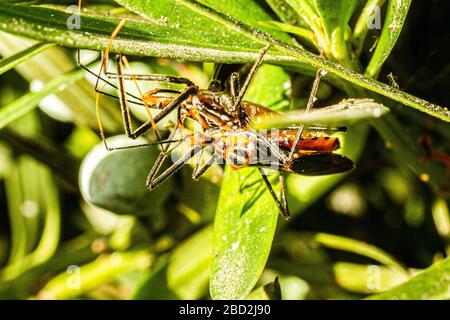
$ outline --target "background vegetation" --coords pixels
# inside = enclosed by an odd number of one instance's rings
[[[76,12],[73,1],[42,1],[4,1],[0,3],[0,279],[0,298],[11,299],[199,299],[203,298],[224,299],[441,299],[450,297],[450,220],[448,208],[450,115],[448,109],[450,85],[448,55],[450,44],[448,29],[440,27],[446,24],[449,1],[355,0],[265,0],[229,1],[150,0],[85,1],[79,30],[67,28],[67,21]],[[244,74],[262,46],[272,46],[245,99],[282,111],[304,108],[316,68],[325,68],[328,72],[319,89],[317,107],[330,105],[344,98],[372,98],[388,107],[391,113],[379,118],[363,118],[356,122],[343,121],[349,128],[343,139],[342,152],[356,162],[356,169],[348,174],[309,178],[291,175],[288,180],[289,201],[293,219],[288,223],[279,218],[277,209],[252,168],[235,171],[216,165],[198,183],[191,180],[192,167],[186,166],[157,190],[150,192],[145,189],[145,178],[159,150],[155,147],[108,153],[100,142],[95,114],[94,78],[76,66],[75,48],[102,50],[120,18],[128,18],[112,48],[129,55],[134,72],[182,75],[205,88],[212,75],[215,63],[225,63],[221,80],[234,69]],[[113,143],[126,144],[117,100],[101,97],[102,122]],[[98,52],[82,50],[83,61],[98,71]],[[381,29],[367,29],[375,7],[381,7]],[[138,107],[132,112],[136,124],[147,119]],[[174,123],[170,119],[159,127],[165,132]],[[146,90],[161,84],[141,83]]]

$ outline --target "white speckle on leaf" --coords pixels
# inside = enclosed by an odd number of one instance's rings
[[[233,251],[237,250],[238,246],[239,248],[240,242],[239,240],[237,241],[234,243],[233,243],[231,248]]]

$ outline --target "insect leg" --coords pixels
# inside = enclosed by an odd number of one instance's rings
[[[278,198],[270,182],[265,173],[263,168],[258,167],[258,171],[259,170],[263,180],[270,192],[272,196],[276,203],[281,215],[287,220],[289,220],[290,216],[287,206],[284,206],[283,204]],[[285,198],[285,195],[282,195],[282,198]],[[281,200],[284,201],[286,200]]]
[[[258,57],[256,61],[252,67],[242,87],[239,92],[239,94],[235,100],[234,105],[234,109],[238,111],[238,114],[241,119],[243,119],[243,111],[241,106],[240,105],[241,102],[258,68],[261,64],[264,56],[267,51],[270,47],[270,45],[268,45],[260,50]]]
[[[281,172],[279,177],[281,188],[281,203],[288,215],[289,217],[289,210],[287,198],[287,191],[286,180],[286,176],[284,172]]]
[[[236,106],[236,99],[238,98],[239,94],[239,89],[240,91],[239,85],[240,87],[239,80],[239,75],[237,72],[233,72],[230,76],[230,80],[229,78],[230,84],[230,93],[233,100],[234,106]]]
[[[161,82],[180,84],[185,84],[189,86],[194,86],[194,83],[190,80],[186,78],[156,74],[124,74],[120,75],[117,73],[107,72],[109,73],[105,73],[108,78],[112,79],[116,79],[120,77],[126,80],[152,81]]]
[[[197,180],[200,176],[204,174],[207,169],[213,165],[215,161],[219,159],[219,156],[215,154],[213,155],[200,167],[198,167],[196,166],[192,175],[192,179]]]
[[[81,54],[80,49],[77,49],[77,65],[81,68],[83,69],[90,74],[98,78],[103,82],[113,88],[118,90],[117,86],[106,79],[100,76],[93,71],[87,66],[81,62]],[[133,103],[134,104],[143,106],[144,105],[137,96],[127,92],[128,93],[126,93],[128,97],[133,98],[133,100],[128,100],[129,103]],[[119,97],[115,95],[102,90],[102,89],[98,87],[98,84],[95,88],[95,91],[102,94],[103,95],[118,99]]]
[[[157,123],[164,118],[175,109],[180,107],[181,105],[189,96],[197,91],[197,87],[187,87],[172,101],[160,112],[153,118],[153,122]],[[142,134],[152,127],[152,123],[149,119],[148,121],[144,123],[133,132],[137,136],[143,135]]]
[[[199,169],[201,165],[203,155],[203,151],[202,149],[198,155],[198,158],[196,164],[194,168],[193,175],[194,176],[195,174]]]
[[[149,190],[153,190],[162,183],[166,180],[185,164],[193,157],[204,148],[198,144],[197,146],[195,146],[187,153],[173,164],[160,175],[158,177],[150,179],[147,180],[147,186]]]
[[[146,184],[148,186],[149,186],[151,182],[157,174],[159,171],[163,163],[166,159],[169,153],[170,144],[166,144],[168,145],[162,145],[162,149],[158,156],[149,173],[147,177]],[[181,128],[177,127],[170,134],[168,140],[170,140],[174,138],[180,129]],[[180,118],[177,120],[182,122],[185,118]],[[185,139],[189,137],[188,135]]]
[[[314,103],[316,99],[316,96],[322,75],[325,70],[326,69],[318,69],[316,73],[316,75],[311,92],[310,93],[310,94],[305,112],[306,113],[312,108]],[[298,130],[295,138],[294,143],[291,148],[288,159],[289,159],[289,161],[293,159],[298,144],[301,138],[302,132],[303,134],[304,125],[301,125]]]
[[[128,137],[135,139],[144,134],[149,129],[153,127],[155,128],[157,123],[175,109],[180,107],[183,102],[196,90],[196,87],[188,87],[169,103],[164,110],[159,113],[156,117],[152,117],[146,122],[141,125],[137,129],[133,130],[131,126],[130,113],[127,98],[126,100],[123,78],[119,78],[119,102],[121,109],[125,130]],[[96,109],[97,119],[101,137],[107,150],[112,150],[116,149],[108,146],[103,128],[101,123],[99,109],[99,102],[100,94],[97,92]],[[122,61],[119,54],[118,68],[119,74],[122,70]],[[135,146],[128,146],[126,147],[117,147],[121,149],[131,148]],[[138,147],[149,145],[154,145],[152,144],[139,144]],[[161,140],[159,136],[157,140]]]

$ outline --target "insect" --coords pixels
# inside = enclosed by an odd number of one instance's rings
[[[115,56],[117,68],[114,73],[107,70],[109,52],[113,41],[126,21],[122,19],[112,34],[103,54],[100,70],[96,75],[97,107],[97,115],[101,137],[107,149],[112,150],[153,145],[161,145],[161,151],[148,175],[146,185],[151,190],[156,188],[196,155],[200,153],[192,175],[197,180],[212,164],[221,159],[237,168],[256,166],[284,218],[289,219],[289,212],[286,196],[286,186],[285,173],[293,173],[307,175],[320,175],[344,172],[353,169],[353,163],[350,159],[332,152],[339,148],[338,138],[322,134],[328,128],[318,127],[310,127],[306,131],[303,125],[290,127],[280,131],[276,130],[263,134],[254,128],[253,121],[264,115],[277,114],[264,106],[242,100],[269,47],[262,48],[241,87],[238,73],[231,73],[229,80],[229,88],[221,90],[216,81],[212,81],[207,89],[201,89],[188,79],[156,74],[140,74],[124,73],[124,69],[129,67],[128,59],[119,52]],[[100,120],[98,110],[98,100],[100,93],[118,98],[121,110],[125,132],[130,139],[136,139],[152,128],[155,132],[159,141],[124,147],[109,147]],[[161,139],[156,128],[156,124],[174,111],[177,111],[177,125],[165,141]],[[131,126],[129,103],[134,103],[145,107],[150,119],[134,130]],[[184,90],[176,90],[159,88],[143,93],[137,84],[138,80],[186,84]],[[183,141],[191,142],[191,149],[161,173],[161,169],[168,156]],[[274,168],[280,173],[281,194],[279,199],[264,170]],[[318,70],[309,99],[307,110],[312,107],[323,70]],[[184,125],[184,121],[188,118],[195,121],[203,129],[200,134],[188,130]],[[125,90],[125,80],[134,81],[140,96],[134,96]],[[118,96],[103,92],[99,81],[118,89]],[[202,163],[203,151],[208,148],[213,151],[209,159]],[[161,110],[154,118],[149,111],[150,107]],[[91,70],[81,63],[79,50],[78,61],[80,66],[93,74]],[[117,85],[111,82],[112,78],[117,80]],[[183,138],[176,138],[181,133]]]

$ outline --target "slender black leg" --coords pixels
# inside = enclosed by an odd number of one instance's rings
[[[153,181],[167,157],[170,152],[175,149],[178,145],[169,151],[171,144],[165,144],[167,145],[162,145],[162,149],[152,167],[147,177],[146,183],[147,187],[150,185],[151,181]],[[168,140],[173,140],[179,130],[179,128],[175,128],[170,134],[168,138]],[[182,121],[185,119],[183,118],[179,118],[178,121]],[[184,141],[189,136],[187,136],[182,140]]]
[[[306,114],[312,108],[314,103],[316,99],[316,95],[318,90],[322,74],[323,74],[324,70],[325,69],[318,69],[316,73],[316,75],[311,92],[309,98],[305,112]],[[294,142],[290,151],[288,161],[292,160],[297,149],[297,146],[301,138],[302,132],[303,134],[304,125],[301,125],[298,130]]]
[[[183,102],[191,95],[195,93],[199,89],[196,87],[187,87],[170,103],[160,112],[153,118],[154,123],[158,123],[162,119],[164,118],[175,109],[180,107]],[[150,128],[152,127],[152,122],[149,120],[135,130],[134,134],[137,136],[141,135]]]
[[[115,79],[122,78],[125,80],[151,81],[181,84],[185,84],[188,86],[194,86],[195,84],[190,80],[186,78],[180,77],[170,76],[158,74],[131,74],[116,72],[109,72],[107,68],[108,68],[108,56],[106,56],[104,63],[104,68],[103,68],[105,76],[109,79]]]
[[[121,110],[123,122],[125,129],[125,131],[128,137],[134,139],[138,137],[134,136],[131,124],[130,110],[129,110],[125,95],[125,91],[123,78],[119,78],[118,84],[119,90],[119,102]],[[122,73],[122,61],[119,53],[118,58],[118,70],[119,74]]]
[[[289,217],[289,210],[287,198],[287,190],[286,181],[286,177],[284,172],[281,172],[279,177],[281,188],[281,201],[282,205],[287,213]]]
[[[239,80],[239,75],[237,72],[233,72],[230,76],[229,82],[230,88],[230,93],[233,100],[234,107],[235,105],[236,107],[236,99],[238,98],[239,94],[239,85],[240,87]]]
[[[149,190],[153,190],[166,180],[184,165],[193,157],[204,148],[198,144],[182,157],[179,159],[160,175],[158,177],[151,179],[147,181],[147,186]]]
[[[168,150],[170,146],[170,144],[165,146],[167,148],[163,148],[159,154],[152,167],[147,177],[146,184],[148,187],[150,183],[154,178],[159,171],[163,163],[166,159],[168,154]],[[179,130],[177,128],[170,133],[169,138],[169,139],[173,139]]]
[[[212,80],[216,80],[220,78],[219,77],[221,71],[223,67],[223,64],[221,63],[217,64],[215,64],[214,72],[213,73]]]
[[[291,219],[290,218],[290,215],[287,207],[283,206],[283,204],[278,198],[270,182],[265,173],[263,168],[258,167],[258,171],[259,170],[263,180],[270,192],[272,196],[276,203],[281,215],[287,220]],[[287,198],[283,194],[282,197]]]
[[[193,93],[198,89],[195,87],[188,87],[176,97],[155,117],[144,123],[135,130],[134,131],[131,125],[131,120],[129,108],[125,93],[124,84],[124,79],[120,76],[118,80],[119,98],[119,102],[122,114],[123,122],[126,134],[132,139],[136,139],[142,135],[148,130],[174,110],[181,107],[182,103]],[[143,144],[112,148],[108,146],[99,116],[98,107],[98,100],[97,102],[97,114],[101,136],[107,150],[111,150],[126,149],[136,147],[143,147],[149,145],[154,145],[153,143],[149,144]],[[118,70],[119,74],[122,72],[123,68],[122,60],[120,54],[118,56]],[[158,135],[158,140],[162,140],[159,137]]]
[[[257,59],[250,71],[242,87],[239,92],[239,94],[235,100],[234,106],[234,110],[237,110],[239,115],[242,120],[243,118],[243,111],[241,106],[240,105],[243,98],[251,82],[251,81],[256,73],[258,68],[261,64],[264,56],[267,51],[270,47],[270,45],[269,45],[261,49]]]
[[[107,151],[112,151],[130,149],[145,147],[152,146],[162,145],[166,144],[179,143],[183,142],[186,139],[174,139],[170,140],[162,140],[153,142],[138,144],[127,146],[110,147],[107,143],[106,146]]]
[[[260,52],[256,61],[252,67],[241,89],[239,90],[239,77],[231,75],[230,82],[230,89],[232,97],[237,93],[233,91],[240,90],[238,95],[234,97],[234,109],[237,113],[239,118],[243,122],[245,121],[251,128],[255,130],[251,120],[245,113],[241,105],[242,100],[252,80],[256,73],[258,68],[261,64],[264,56],[270,47],[270,44],[260,50]],[[261,139],[275,155],[279,158],[284,162],[287,160],[284,154],[280,153],[277,147],[272,144],[265,136],[259,135]],[[233,90],[233,83],[235,83],[234,86],[235,89]]]
[[[203,156],[203,150],[204,152],[203,148],[198,155],[198,156],[195,167],[194,166],[193,176],[192,174],[193,178],[195,174],[199,169],[200,168]]]
[[[180,107],[185,100],[193,93],[198,89],[195,87],[188,87],[183,91],[156,116],[151,120],[149,120],[143,124],[135,130],[131,129],[130,113],[126,98],[125,97],[124,80],[123,76],[118,78],[119,90],[119,101],[121,109],[126,133],[130,138],[135,139],[140,136],[150,128],[157,123],[175,109]],[[119,76],[122,72],[123,68],[122,59],[119,53],[118,60],[118,68]]]
[[[81,62],[81,58],[80,49],[77,49],[77,65],[106,84],[117,90],[119,90],[117,86],[106,79],[100,76],[94,72]],[[104,95],[107,96],[118,99],[120,98],[117,96],[104,91],[99,88],[98,87],[98,82],[100,81],[96,81],[95,91]],[[128,96],[134,99],[135,100],[128,100],[129,103],[132,103],[138,105],[144,106],[144,105],[137,96],[127,92],[127,96]]]
[[[121,75],[114,73],[109,72],[104,74],[111,79],[124,78],[122,79],[127,80],[152,81],[179,84],[185,84],[189,86],[194,86],[194,83],[190,80],[185,78],[156,74],[123,74]]]
[[[208,168],[212,166],[215,162],[215,161],[219,159],[219,156],[215,154],[214,154],[200,167],[201,166],[195,168],[193,173],[192,176],[193,179],[196,180],[202,175],[205,173]]]

